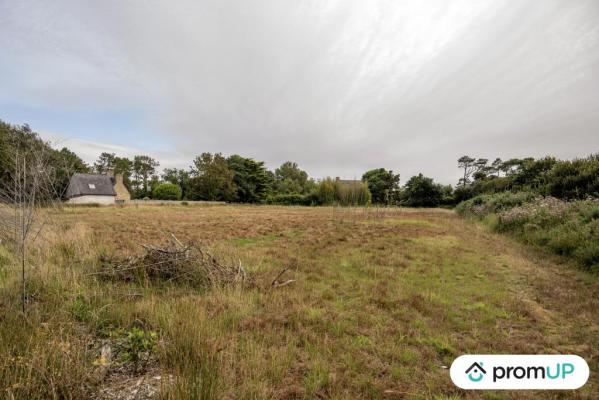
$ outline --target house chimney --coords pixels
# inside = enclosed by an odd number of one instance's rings
[[[115,184],[124,184],[123,181],[123,173],[114,173],[113,171]]]
[[[115,169],[113,168],[107,168],[105,174],[108,176],[112,178],[115,178]]]

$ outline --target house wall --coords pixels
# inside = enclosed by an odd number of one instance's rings
[[[74,197],[68,200],[68,203],[77,204],[84,204],[95,203],[105,205],[115,204],[115,196],[97,195],[85,195],[83,196]]]

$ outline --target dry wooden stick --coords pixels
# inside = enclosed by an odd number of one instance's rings
[[[272,288],[284,286],[292,283],[296,281],[292,279],[291,279],[281,283],[277,280],[290,268],[288,267],[286,267],[278,273],[274,280],[272,281],[271,286]]]

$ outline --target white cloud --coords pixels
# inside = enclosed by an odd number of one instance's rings
[[[163,156],[186,165],[201,151],[219,151],[257,157],[274,166],[290,158],[315,175],[359,176],[365,169],[381,166],[401,171],[403,181],[419,171],[448,183],[457,180],[456,158],[466,153],[486,157],[541,156],[548,153],[567,158],[599,150],[599,94],[599,7],[597,1],[546,0],[541,7],[537,1],[368,1],[234,1],[208,0],[170,3],[155,1],[52,2],[28,1],[0,4],[0,45],[5,56],[0,61],[0,104],[15,103],[77,111],[90,109],[139,110],[150,134],[170,141],[174,150]],[[148,153],[149,145],[139,142],[139,150]]]
[[[178,153],[162,151],[148,151],[144,149],[99,142],[76,138],[69,138],[59,134],[43,131],[39,131],[40,137],[50,143],[53,147],[58,149],[66,147],[75,152],[80,158],[91,166],[97,160],[99,155],[104,152],[113,153],[120,157],[125,157],[133,159],[135,155],[148,155],[154,158],[160,162],[159,170],[166,168],[187,168],[191,164],[191,160],[183,160]]]

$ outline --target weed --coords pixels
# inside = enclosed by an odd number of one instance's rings
[[[148,357],[151,352],[153,351],[156,344],[157,334],[151,331],[145,331],[134,326],[130,331],[127,332],[122,344],[122,357],[124,361],[133,363],[136,371],[139,369],[139,364],[143,359]]]

